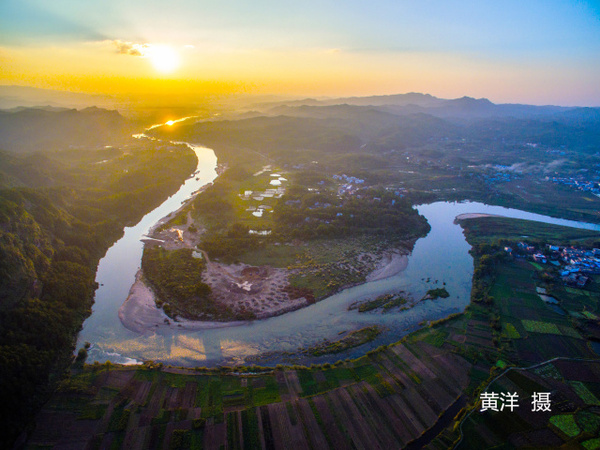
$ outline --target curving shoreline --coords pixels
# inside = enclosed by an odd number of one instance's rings
[[[366,277],[366,282],[368,282],[380,280],[394,276],[403,271],[408,267],[408,255],[395,251],[386,254],[379,264],[377,268]]]
[[[140,245],[140,240],[148,229],[168,212],[145,222],[136,229],[126,229],[129,241],[124,240],[109,251],[98,271],[99,288],[93,314],[80,334],[80,347],[87,341],[92,343],[89,361],[101,361],[134,358],[139,361],[147,359],[186,366],[244,363],[250,355],[280,351],[313,346],[324,339],[335,339],[340,333],[360,327],[380,324],[389,328],[368,345],[377,346],[395,342],[408,332],[419,328],[419,323],[445,318],[451,314],[463,311],[469,302],[473,272],[473,262],[462,229],[453,222],[458,214],[476,212],[539,221],[600,231],[600,225],[568,221],[516,210],[474,202],[460,203],[437,202],[418,206],[419,212],[425,216],[433,228],[428,236],[418,241],[408,256],[410,260],[407,269],[396,276],[348,288],[310,306],[266,320],[236,323],[198,323],[172,322],[169,326],[155,318],[154,323],[145,324],[142,315],[136,318],[133,308],[140,299],[130,299],[129,304],[123,305],[139,267],[139,255],[131,249]],[[430,288],[429,279],[444,281],[451,295],[448,299],[420,302],[408,311],[392,310],[385,314],[360,314],[346,309],[353,302],[401,290],[421,299]],[[364,349],[349,350],[345,357],[364,356]],[[382,267],[388,264],[384,251],[378,259]],[[275,356],[268,364],[276,364],[286,360]],[[210,348],[209,355],[198,351],[206,346]],[[120,308],[123,321],[114,319]],[[177,203],[170,211],[180,206],[178,198]],[[150,312],[156,307],[150,302]],[[120,290],[115,289],[116,280]]]
[[[155,303],[155,295],[151,288],[144,282],[141,268],[136,274],[135,282],[131,287],[127,298],[118,311],[118,315],[121,322],[127,329],[139,333],[144,334],[166,328],[170,329],[197,330],[237,326],[243,325],[248,322],[242,321],[221,322],[213,321],[195,321],[184,319],[179,319],[175,321],[166,315],[163,310],[157,307]]]
[[[179,319],[175,321],[166,315],[162,309],[157,307],[155,301],[156,295],[144,281],[141,268],[136,274],[135,281],[130,290],[127,298],[118,311],[119,318],[124,327],[134,332],[142,334],[153,333],[163,329],[193,331],[206,329],[221,328],[244,325],[253,321],[231,321],[227,322],[209,321],[197,321],[185,319]],[[408,265],[408,256],[395,251],[387,253],[378,265],[376,269],[367,276],[365,283],[380,280],[394,276],[406,269]],[[308,302],[299,307],[295,307],[287,311],[261,316],[259,320],[283,314],[308,306]]]
[[[460,220],[477,218],[488,217],[506,217],[501,215],[482,213],[462,213],[464,214],[460,214],[455,217],[455,221],[460,221]]]

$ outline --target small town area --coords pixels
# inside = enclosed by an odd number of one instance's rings
[[[505,251],[511,255],[518,258],[528,258],[537,263],[546,264],[550,264],[557,267],[559,275],[564,283],[571,286],[582,288],[587,284],[590,279],[590,275],[600,274],[600,249],[596,248],[592,249],[588,249],[571,246],[564,247],[548,244],[543,248],[536,247],[525,242],[519,242],[515,249],[509,247],[505,247]]]

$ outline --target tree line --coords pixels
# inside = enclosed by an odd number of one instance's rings
[[[196,165],[196,158],[190,150],[165,151],[152,147],[140,147],[117,153],[116,157],[104,164],[91,164],[76,154],[67,162],[62,154],[53,158],[55,171],[44,175],[53,177],[46,185],[33,187],[0,185],[0,446],[10,448],[15,439],[26,427],[36,410],[47,398],[56,380],[60,378],[72,359],[76,334],[91,311],[96,284],[95,273],[98,262],[112,243],[122,235],[124,226],[133,223],[175,191]],[[0,174],[14,168],[14,157],[9,168],[0,161]]]

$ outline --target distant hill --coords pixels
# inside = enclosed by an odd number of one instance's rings
[[[519,104],[496,104],[485,98],[477,99],[465,96],[457,99],[440,99],[429,94],[413,93],[404,94],[360,97],[350,97],[326,99],[313,99],[309,98],[301,100],[270,102],[251,105],[251,108],[270,115],[283,113],[296,116],[309,116],[310,108],[324,108],[338,106],[370,107],[376,110],[402,116],[423,113],[437,117],[470,121],[485,118],[504,118],[508,117],[520,119],[546,119],[576,122],[600,121],[600,108],[565,107],[548,105],[542,106]],[[291,113],[290,108],[296,108],[297,112]],[[323,113],[316,113],[317,117]]]
[[[220,149],[219,157],[233,159],[240,156],[234,149],[256,152],[290,164],[302,164],[314,160],[340,167],[350,160],[342,158],[342,154],[368,155],[380,159],[408,149],[421,148],[443,152],[450,148],[474,148],[516,149],[530,142],[548,147],[577,150],[586,153],[595,152],[600,144],[600,108],[587,108],[509,104],[497,105],[486,99],[463,98],[444,100],[422,94],[404,94],[392,96],[295,101],[252,105],[255,109],[233,119],[221,120],[217,119],[154,129],[153,133],[163,138],[189,140]],[[350,101],[367,105],[350,104]]]
[[[50,187],[71,182],[71,176],[64,169],[59,162],[39,153],[29,153],[24,155],[20,155],[10,152],[0,151],[0,189],[16,187]]]
[[[340,104],[345,104],[361,106],[373,106],[394,105],[403,106],[414,105],[424,107],[434,107],[443,104],[444,100],[433,96],[429,94],[415,93],[408,93],[406,94],[401,94],[363,97],[349,97],[322,101],[321,104],[327,105]]]
[[[15,152],[26,152],[64,149],[69,147],[104,145],[121,141],[129,135],[134,128],[131,123],[114,110],[107,110],[95,107],[90,107],[82,110],[55,108],[16,108],[12,110],[0,110],[0,149]]]
[[[383,106],[388,105],[405,106],[412,105],[425,107],[429,107],[441,105],[445,100],[435,97],[429,94],[413,93],[406,94],[384,95],[379,96],[357,97],[334,98],[328,99],[314,99],[310,98],[290,101],[278,101],[258,103],[252,106],[259,109],[270,108],[283,105],[292,106],[302,106],[300,105],[313,106],[352,105],[359,106]]]
[[[26,86],[4,85],[0,85],[0,109],[8,109],[18,107],[42,107],[46,106],[72,108],[83,108],[91,106],[97,106],[107,108],[115,108],[116,104],[114,100],[109,97],[64,91],[37,88]]]

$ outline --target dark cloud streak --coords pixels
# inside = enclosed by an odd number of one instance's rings
[[[113,40],[112,43],[117,48],[117,53],[127,55],[133,56],[142,57],[146,56],[147,51],[151,45],[145,43],[141,44],[130,42],[118,40]]]

